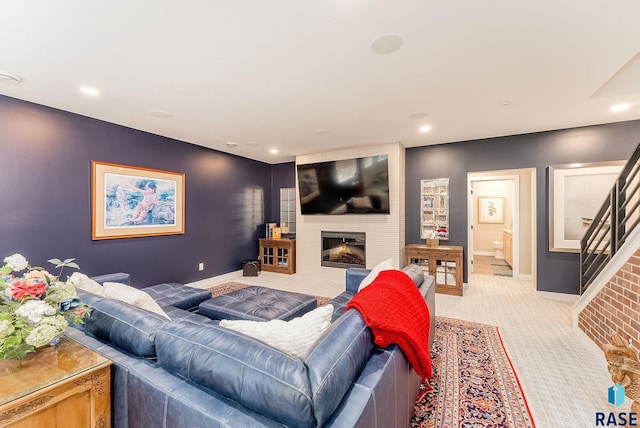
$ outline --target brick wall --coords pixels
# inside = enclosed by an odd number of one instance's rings
[[[640,250],[639,248],[579,315],[579,328],[584,331],[601,349],[605,343],[609,343],[611,334],[616,332],[625,340],[631,339],[631,348],[640,349]]]

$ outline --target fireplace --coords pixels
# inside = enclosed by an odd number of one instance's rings
[[[345,232],[321,231],[322,251],[322,255],[321,266],[343,268],[357,267],[366,268],[365,246],[366,234],[363,232]]]

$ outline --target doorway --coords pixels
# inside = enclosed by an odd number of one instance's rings
[[[535,168],[508,170],[468,173],[468,246],[469,252],[467,269],[470,274],[501,276],[530,280],[534,279],[535,264]]]

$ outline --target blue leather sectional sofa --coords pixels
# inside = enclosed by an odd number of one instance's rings
[[[68,328],[68,335],[112,360],[112,424],[115,428],[282,427],[408,427],[420,381],[397,345],[382,349],[373,344],[371,332],[358,312],[352,309],[344,313],[345,306],[368,271],[350,268],[346,275],[346,290],[332,302],[336,307],[333,324],[314,345],[304,360],[294,358],[252,338],[218,326],[219,322],[174,306],[163,306],[171,320],[122,302],[82,292],[81,298],[94,308],[83,330]],[[423,276],[422,270],[415,265],[402,269],[411,276],[429,305],[432,320],[431,341],[433,336],[435,305],[433,278]],[[97,278],[101,281],[129,282],[128,274],[114,274]]]

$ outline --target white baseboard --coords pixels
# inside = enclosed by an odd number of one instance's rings
[[[520,274],[514,279],[523,280],[533,281],[533,275],[531,274]],[[556,294],[558,293],[554,293],[552,294]]]
[[[241,269],[236,271],[230,272],[225,274],[196,281],[185,285],[196,288],[205,289],[215,285],[235,279],[242,276],[243,273]]]
[[[541,291],[536,291],[536,296],[542,298],[552,300],[565,301],[573,303],[577,302],[580,296],[571,294]]]
[[[495,251],[474,251],[473,254],[474,256],[478,255],[479,256],[491,256],[495,257]]]

